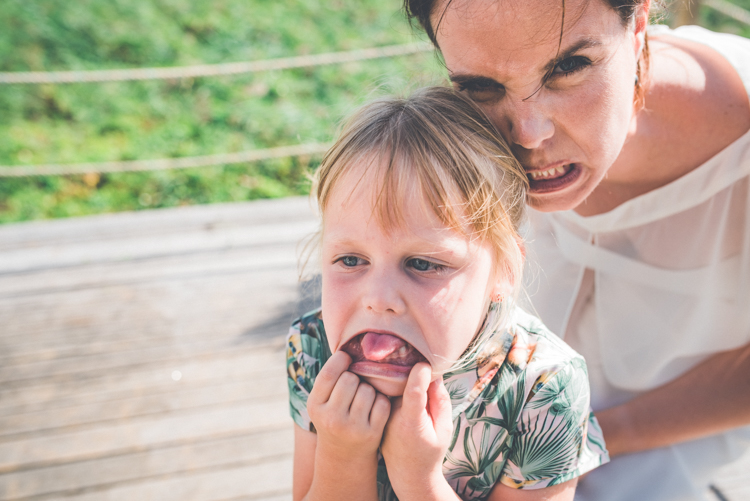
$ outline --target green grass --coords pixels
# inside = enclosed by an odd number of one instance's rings
[[[417,83],[440,81],[442,73],[432,54],[424,53],[411,56],[249,75],[165,81],[51,85],[0,85],[0,165],[91,162],[189,156],[246,150],[332,139],[338,120],[374,94],[400,91]],[[264,59],[411,42],[416,39],[399,11],[400,2],[392,0],[287,1],[243,0],[188,1],[184,0],[81,0],[69,3],[50,0],[5,0],[0,3],[0,18],[9,29],[0,30],[0,71],[93,69],[183,65]],[[0,179],[0,222],[7,222],[169,206],[243,200],[307,193],[307,174],[317,164],[317,158],[288,158],[262,162],[171,171]]]
[[[706,6],[702,6],[700,12],[700,24],[715,31],[735,34],[750,38],[750,26],[744,24],[716,11]],[[729,0],[734,4],[747,10],[750,11],[750,0]]]

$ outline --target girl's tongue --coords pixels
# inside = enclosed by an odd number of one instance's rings
[[[367,332],[362,338],[361,343],[362,353],[365,359],[376,362],[381,361],[403,348],[402,353],[405,355],[407,344],[402,340],[392,335]]]
[[[376,390],[389,396],[398,396],[402,395],[409,374],[413,366],[419,362],[426,361],[425,357],[409,343],[393,335],[370,332],[366,332],[348,341],[340,348],[351,356],[352,362],[348,370],[360,376],[374,386]]]
[[[407,371],[418,362],[426,361],[423,355],[407,342],[393,335],[371,332],[367,332],[352,339],[342,346],[342,350],[348,353],[352,358],[353,364],[362,363],[368,363],[397,366]]]

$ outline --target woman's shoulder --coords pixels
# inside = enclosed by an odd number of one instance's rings
[[[742,36],[726,33],[714,32],[699,26],[683,26],[672,30],[664,25],[650,26],[648,33],[650,41],[658,43],[662,42],[680,47],[692,53],[696,45],[710,49],[709,56],[718,54],[732,66],[746,86],[750,86],[750,40]],[[709,58],[708,63],[717,63],[716,58]]]
[[[654,36],[649,38],[650,62],[649,80],[644,112],[639,114],[638,135],[653,164],[643,163],[644,177],[649,172],[655,173],[651,189],[667,184],[700,167],[721,151],[743,137],[750,128],[750,103],[747,98],[750,85],[750,42],[740,37],[715,33],[696,27],[686,29],[653,31]],[[654,164],[659,166],[658,170],[650,169]]]

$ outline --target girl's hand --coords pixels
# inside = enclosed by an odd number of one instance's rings
[[[344,352],[338,351],[328,360],[318,375],[314,386],[308,398],[307,409],[318,435],[318,449],[324,447],[327,453],[337,454],[347,458],[366,456],[376,456],[390,411],[390,403],[387,397],[379,393],[370,385],[360,380],[358,376],[346,370],[351,362],[350,356]]]
[[[419,363],[414,366],[410,373],[403,397],[394,400],[381,447],[391,483],[395,492],[401,501],[413,499],[459,499],[442,475],[442,464],[451,439],[452,427],[450,398],[441,378],[431,383],[431,367],[425,363]]]
[[[318,434],[308,433],[314,437],[303,441],[313,445],[306,447],[306,452],[297,460],[297,448],[295,444],[295,466],[305,464],[295,476],[300,478],[299,487],[295,484],[295,499],[300,493],[307,500],[377,500],[377,452],[390,411],[390,401],[368,384],[360,381],[358,376],[346,370],[351,362],[350,356],[343,352],[336,352],[326,363],[318,375],[307,402],[307,410]],[[310,453],[314,454],[314,460],[310,461]],[[313,471],[308,469],[314,464]]]

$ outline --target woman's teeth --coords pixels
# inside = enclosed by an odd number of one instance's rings
[[[536,180],[548,178],[555,178],[565,174],[566,169],[564,165],[562,166],[554,167],[547,170],[541,171],[534,171],[529,173],[529,174],[533,180]]]

